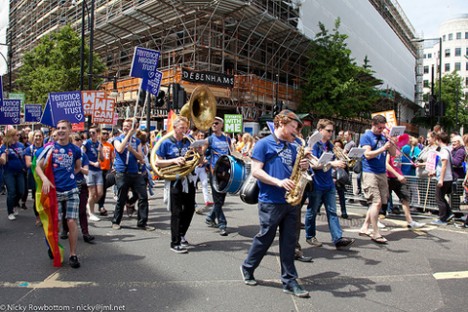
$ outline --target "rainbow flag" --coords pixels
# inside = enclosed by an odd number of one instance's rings
[[[177,114],[171,109],[168,114],[167,125],[167,132],[169,132],[173,130],[173,126],[172,124],[175,119],[177,116]]]
[[[44,158],[45,165],[43,169],[44,173],[52,184],[55,184],[54,180],[52,158],[53,144],[46,146],[43,151],[38,157],[34,156],[32,164],[32,170],[36,184],[36,208],[41,220],[47,242],[53,256],[53,267],[61,267],[64,257],[64,248],[59,242],[58,234],[59,232],[59,223],[58,208],[57,195],[55,187],[51,187],[48,194],[42,194],[42,188],[43,182],[36,172],[35,169],[38,161]]]

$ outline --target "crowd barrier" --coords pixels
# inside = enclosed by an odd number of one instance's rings
[[[429,178],[425,177],[421,178],[414,176],[405,176],[410,190],[410,207],[422,210],[438,211],[437,204],[435,198],[435,191],[437,180],[433,178]],[[463,180],[459,179],[456,183],[456,186],[453,191],[448,197],[452,210],[460,210],[460,205],[464,198]],[[352,183],[351,185],[346,185],[345,198],[363,201],[363,195],[358,192],[357,174],[351,172],[350,176]],[[399,204],[398,198],[393,192],[392,197],[394,204]]]

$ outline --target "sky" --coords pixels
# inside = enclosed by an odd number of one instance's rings
[[[441,23],[460,14],[468,14],[468,0],[393,0],[394,2],[398,2],[416,31],[416,35],[421,38],[431,38],[438,37],[438,29]],[[0,0],[0,43],[6,43],[6,30],[8,23],[8,4],[9,0]],[[6,73],[7,69],[6,63],[0,55],[0,75]],[[0,52],[7,58],[7,48],[0,46]],[[328,0],[320,0],[323,1],[330,1]],[[332,0],[335,1],[342,1],[340,0]]]

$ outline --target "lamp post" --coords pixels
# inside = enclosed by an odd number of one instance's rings
[[[2,56],[6,63],[8,70],[8,78],[9,86],[8,90],[10,94],[12,90],[12,82],[11,63],[11,56],[12,58],[11,46],[8,44],[0,43],[1,46],[7,46],[8,48],[8,60],[0,51],[0,55]]]
[[[420,42],[432,40],[438,40],[439,42],[439,62],[438,67],[439,75],[439,83],[438,81],[439,87],[438,94],[439,108],[439,112],[437,112],[437,120],[439,124],[440,122],[440,118],[442,114],[442,100],[441,96],[442,82],[442,37],[438,37],[440,38],[431,38],[417,39],[417,38],[410,40],[413,42]]]
[[[85,14],[88,18],[88,26],[90,37],[89,41],[89,45],[90,51],[89,50],[88,73],[88,90],[94,89],[92,87],[93,54],[94,28],[94,10],[95,6],[94,4],[94,0],[91,0],[91,8],[88,8],[87,2],[86,0],[82,0],[81,27],[81,36],[80,59],[80,90],[84,90],[84,61],[85,57],[84,53],[85,43]],[[73,0],[72,5],[76,5],[78,1]]]

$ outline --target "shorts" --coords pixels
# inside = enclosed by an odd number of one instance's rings
[[[388,179],[389,191],[390,195],[392,191],[395,192],[395,193],[401,202],[405,202],[409,203],[410,201],[410,191],[408,185],[400,182],[397,178],[390,178]]]
[[[62,215],[64,207],[66,210],[65,219],[78,219],[79,213],[79,202],[80,204],[79,196],[79,192],[78,188],[74,188],[73,190],[61,192],[57,191],[57,198],[59,210],[59,216],[63,216]]]
[[[95,171],[89,170],[88,174],[86,178],[86,182],[88,186],[103,185],[103,176],[102,171]]]
[[[386,174],[387,173],[377,174],[366,172],[362,172],[362,178],[361,182],[362,186],[362,190],[366,199],[369,204],[386,204],[388,200],[389,196],[389,191],[388,182]]]

